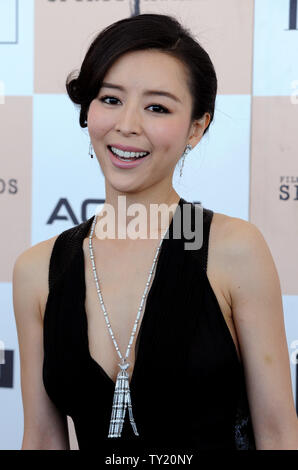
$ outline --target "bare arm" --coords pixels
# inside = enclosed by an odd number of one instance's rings
[[[34,246],[22,253],[15,262],[13,273],[13,301],[20,353],[22,399],[24,412],[24,430],[22,446],[22,450],[39,450],[43,449],[58,450],[69,450],[69,441],[67,425],[67,417],[61,415],[46,393],[42,378],[43,354],[43,323],[40,310],[39,294],[44,287],[47,277],[47,241]]]
[[[280,283],[277,271],[270,250],[261,233],[254,224],[238,219],[233,218],[225,233],[225,275],[228,282],[234,321],[244,366],[248,396],[257,446],[258,450],[278,449],[298,450],[298,422],[294,403],[291,380],[288,350],[285,331]]]

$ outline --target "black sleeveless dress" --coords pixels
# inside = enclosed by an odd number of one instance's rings
[[[87,321],[85,306],[86,287],[85,282],[83,240],[88,235],[94,216],[82,223],[61,233],[54,243],[49,265],[49,290],[44,317],[44,347],[43,382],[48,395],[60,412],[71,417],[75,427],[79,448],[99,450],[104,453],[132,449],[135,453],[144,449],[201,450],[222,449],[233,450],[255,450],[255,443],[245,383],[244,370],[238,358],[233,340],[218,303],[217,299],[206,274],[209,232],[213,211],[180,198],[178,206],[169,226],[168,234],[163,240],[136,341],[135,364],[130,383],[133,414],[140,436],[135,436],[129,421],[127,410],[121,438],[107,438],[108,434],[114,390],[114,383],[100,365],[91,357],[88,346]],[[200,249],[184,249],[184,243],[192,241],[189,237],[185,240],[182,229],[180,238],[173,237],[173,224],[179,214],[186,213],[186,205],[190,210],[193,231],[196,207],[203,211],[203,242]],[[97,260],[97,269],[100,280],[100,264]],[[102,314],[99,303],[98,313]]]

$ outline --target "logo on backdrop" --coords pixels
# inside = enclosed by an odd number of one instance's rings
[[[0,340],[0,365],[6,364],[5,363],[5,347],[4,342]]]
[[[95,213],[95,209],[97,205],[105,203],[105,199],[87,199],[82,202],[80,212],[80,219],[76,216],[75,212],[67,198],[60,198],[57,203],[52,212],[46,223],[46,224],[50,225],[54,223],[61,220],[66,221],[70,220],[74,225],[78,225],[80,222],[84,222],[88,220],[88,213],[90,206],[95,206],[93,211],[90,216],[90,217]],[[193,205],[194,204],[202,205],[200,201],[193,201]],[[64,213],[64,215],[60,214],[60,211]]]
[[[128,237],[134,239],[140,238],[145,239],[149,236],[151,238],[156,238],[156,228],[158,227],[159,215],[161,216],[162,226],[167,227],[169,223],[169,211],[173,211],[165,204],[150,204],[150,221],[149,234],[148,236],[147,218],[147,209],[141,204],[134,203],[126,207],[126,196],[123,195],[118,197],[118,236],[122,239]],[[185,243],[184,249],[188,250],[192,249],[196,250],[202,248],[203,238],[203,209],[201,202],[185,203],[182,218],[180,207],[176,208],[177,216],[174,212],[173,227],[173,239],[181,239],[183,230],[183,237],[188,240],[194,240],[190,243]],[[71,220],[75,226],[81,223],[67,198],[61,198],[56,205],[47,222],[48,225],[60,220],[66,221]],[[99,239],[108,236],[115,237],[115,211],[113,206],[106,204],[103,213],[107,213],[105,217],[99,221],[97,229],[102,234],[96,233]],[[85,199],[81,205],[81,220],[84,222],[88,220],[87,212],[90,206],[94,206],[92,215],[96,214],[100,212],[98,206],[105,203],[105,199]],[[192,231],[191,212],[191,207],[193,203],[195,209],[194,226],[194,231]],[[137,213],[134,219],[130,221],[128,227],[123,230],[125,224],[126,216],[133,216]],[[162,236],[168,239],[169,232]],[[64,214],[60,214],[60,209]],[[121,224],[124,220],[124,225]],[[106,226],[108,230],[104,229]]]
[[[135,16],[141,14],[141,9],[142,1],[140,0],[128,0],[130,9],[131,16]],[[49,3],[55,3],[64,2],[67,0],[48,0]],[[98,2],[100,0],[85,0],[86,3],[94,2]],[[120,0],[102,0],[102,2],[113,1],[122,1]],[[142,0],[146,2],[148,4],[150,0]],[[71,0],[74,1],[80,1],[82,2],[84,0]],[[156,2],[154,1],[156,0],[151,0],[152,3]],[[169,2],[174,0],[168,0]],[[183,1],[187,1],[189,0],[185,0]],[[296,2],[297,4],[297,0],[296,0]],[[179,0],[182,1],[184,0]]]
[[[62,221],[60,220],[66,221],[70,220],[75,225],[79,224],[81,220],[81,222],[85,222],[88,218],[87,214],[90,206],[96,206],[105,202],[105,199],[87,199],[82,202],[80,212],[80,218],[78,218],[75,212],[67,198],[60,198],[55,207],[48,220],[45,224],[52,224],[56,221]],[[66,213],[67,215],[60,214],[60,212]],[[92,216],[95,212],[95,207],[92,214]]]
[[[132,17],[133,16],[140,14],[140,8],[141,0],[129,0],[129,4]],[[57,3],[62,1],[64,2],[67,0],[48,0],[48,2],[53,3]],[[98,2],[98,0],[85,0],[86,4],[87,2],[89,3],[93,1],[96,2]],[[102,2],[112,1],[116,1],[114,0],[102,0]],[[117,2],[122,1],[120,0],[116,0]],[[79,0],[80,1],[82,2],[82,0]],[[74,0],[77,1],[79,1],[78,0]]]
[[[290,357],[291,363],[295,365],[298,365],[298,340],[293,340],[291,343],[290,348],[295,350],[291,352]],[[297,386],[298,384],[298,376],[297,378]]]
[[[141,0],[130,0],[130,8],[131,16],[135,16],[141,14],[140,7]]]
[[[289,30],[297,30],[297,5],[298,1],[296,0],[290,0],[289,5]]]
[[[298,176],[280,176],[280,192],[279,199],[285,201],[289,200],[293,200],[298,201]]]
[[[19,18],[19,0],[9,0],[11,1],[0,2],[0,45],[14,45],[18,44],[18,40]]]
[[[13,388],[13,355],[14,351],[12,350],[5,350],[5,346],[3,341],[0,340],[0,388]]]
[[[7,179],[0,178],[0,195],[3,194],[17,194],[18,190],[17,184],[17,180],[15,179]]]

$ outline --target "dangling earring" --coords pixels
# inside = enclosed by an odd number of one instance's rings
[[[187,145],[184,152],[182,159],[182,165],[180,169],[180,177],[182,176],[183,166],[184,166],[185,156],[190,152],[188,151],[192,150],[192,148],[190,144],[187,144]]]
[[[89,154],[92,159],[93,157],[93,150],[91,140],[90,141],[89,150]]]

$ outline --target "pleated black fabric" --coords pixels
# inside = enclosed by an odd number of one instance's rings
[[[85,305],[86,288],[85,284],[83,242],[90,229],[94,216],[82,223],[61,233],[56,239],[51,256],[49,270],[49,291],[44,318],[44,350],[43,379],[45,388],[50,398],[60,411],[73,419],[80,449],[92,449],[107,453],[111,451],[140,451],[144,449],[165,450],[255,449],[255,442],[246,391],[243,367],[239,361],[234,343],[206,273],[209,233],[213,212],[180,198],[177,208],[161,247],[152,284],[148,296],[136,343],[136,359],[130,386],[134,416],[140,436],[135,436],[130,425],[127,412],[121,438],[107,438],[114,391],[114,383],[102,368],[91,356],[89,351]],[[186,212],[188,206],[193,231],[196,207],[203,211],[203,243],[201,248],[196,250],[184,250],[184,244],[192,240],[183,236],[179,239],[172,236],[174,219]]]

